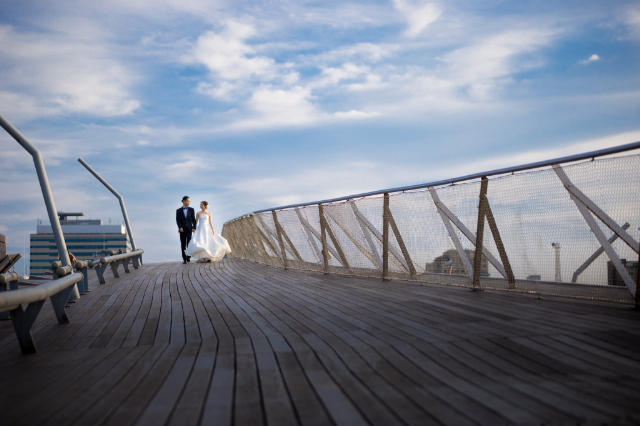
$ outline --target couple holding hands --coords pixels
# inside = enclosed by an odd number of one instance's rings
[[[199,262],[216,262],[222,259],[226,254],[232,252],[226,239],[214,232],[211,220],[211,215],[208,211],[208,204],[205,200],[200,203],[200,211],[196,214],[194,209],[189,207],[190,201],[189,196],[184,196],[182,199],[183,206],[176,211],[176,220],[180,235],[183,263],[185,264],[190,261],[192,257]]]

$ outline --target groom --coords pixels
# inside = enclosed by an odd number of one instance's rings
[[[177,227],[179,228],[183,262],[185,264],[190,261],[190,256],[186,255],[185,251],[191,239],[192,232],[195,232],[196,225],[194,209],[189,207],[190,201],[189,196],[184,196],[182,199],[183,207],[177,209],[176,216]]]

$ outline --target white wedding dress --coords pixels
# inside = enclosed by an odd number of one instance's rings
[[[226,239],[217,233],[213,236],[209,220],[209,215],[201,214],[198,219],[195,233],[192,237],[186,250],[185,251],[186,255],[198,260],[199,261],[205,261],[208,259],[213,262],[221,260],[226,254],[232,252]]]

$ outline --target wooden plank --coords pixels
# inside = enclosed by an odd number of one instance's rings
[[[201,268],[190,268],[188,277],[189,283],[185,282],[184,290],[190,299],[195,313],[202,342],[196,359],[183,392],[171,415],[169,425],[197,425],[204,410],[205,401],[215,364],[218,341],[216,334],[203,302],[194,288],[194,284],[203,279],[201,275]]]
[[[207,280],[204,284],[208,286],[206,290],[225,323],[232,337],[234,358],[235,367],[234,372],[235,380],[233,388],[234,393],[233,416],[234,421],[240,424],[254,424],[258,425],[264,423],[264,415],[262,411],[258,375],[255,356],[250,339],[246,332],[225,303],[226,296],[220,293],[215,280]],[[229,379],[234,380],[223,369],[221,378],[227,383],[216,383],[217,386],[223,385],[230,386]],[[213,414],[205,410],[204,418],[214,419]],[[216,269],[208,268],[209,273],[213,273]],[[223,409],[224,407],[214,406],[213,409]],[[212,379],[216,382],[216,371]],[[211,399],[215,398],[210,391]]]
[[[272,424],[292,425],[297,423],[295,414],[274,353],[267,337],[253,321],[249,311],[243,310],[241,305],[248,306],[240,299],[234,298],[225,285],[226,280],[219,273],[220,281],[216,289],[224,294],[224,300],[226,305],[246,331],[251,341],[255,355],[266,422]]]
[[[133,365],[115,386],[108,390],[95,401],[92,405],[88,406],[78,419],[76,424],[101,424],[114,415],[126,424],[131,424],[135,419],[140,412],[136,410],[129,411],[130,415],[127,415],[128,408],[140,400],[132,392],[150,375],[157,374],[157,370],[154,370],[158,361],[167,349],[166,345],[159,344],[152,346],[145,346],[149,348]]]
[[[460,394],[459,396],[447,389],[442,389],[444,383],[427,378],[423,372],[421,376],[419,372],[413,371],[409,377],[413,378],[418,377],[422,377],[422,383],[429,383],[429,390],[435,393],[441,401],[458,402],[458,405],[463,405],[475,415],[475,418],[483,418],[488,419],[489,413],[485,410],[483,411],[480,407],[476,406],[470,401],[464,398],[460,399]],[[303,305],[313,313],[306,313],[306,317],[313,318],[305,325],[309,326],[320,321],[332,311],[324,307],[324,311],[318,311],[309,304]],[[295,301],[289,298],[283,299],[284,294],[279,290],[278,299],[273,303],[281,303],[286,300],[287,306],[294,306]],[[450,418],[455,411],[455,410],[447,412]],[[301,291],[293,290],[295,295],[299,295]],[[307,302],[313,303],[313,299],[306,299]],[[458,415],[458,422],[462,421],[459,413]],[[301,321],[305,318],[303,317],[296,317]],[[313,312],[319,314],[314,316]],[[491,417],[495,421],[496,417]],[[468,417],[467,419],[474,418],[474,417]],[[306,312],[305,308],[302,312]],[[385,339],[389,338],[387,335]],[[262,290],[264,287],[260,287]]]
[[[231,332],[214,302],[217,298],[207,283],[212,281],[210,264],[198,269],[198,279],[192,282],[193,290],[199,297],[210,321],[219,342],[216,351],[212,373],[207,379],[208,394],[205,394],[202,411],[202,424],[211,424],[230,425],[232,420],[234,387],[235,381],[235,368],[234,363],[235,349]]]
[[[343,391],[352,399],[367,398],[365,390],[345,380],[346,369],[330,352],[325,349],[320,354],[315,346],[320,343],[314,340],[308,341],[313,337],[303,330],[297,322],[286,322],[289,330],[297,330],[296,334],[287,334],[287,341],[296,343],[295,348],[307,354],[310,348],[315,352],[326,369],[322,375],[318,375],[317,368],[308,372],[311,381],[318,385],[317,391],[330,412],[339,424],[362,424],[362,417],[357,411],[345,412],[346,406],[344,401],[336,408],[336,401],[345,397],[327,390],[326,373],[330,374],[339,386],[348,386]],[[398,422],[380,407],[368,405],[370,413],[359,412],[368,417],[370,422],[376,423],[375,417],[378,422],[392,422],[386,424],[394,424]],[[313,360],[308,355],[301,359],[306,363],[319,364],[318,360]],[[279,315],[279,309],[269,309],[275,316]],[[263,305],[274,301],[263,299]],[[276,326],[282,326],[280,322],[272,324]],[[283,316],[278,317],[283,321]],[[312,371],[316,374],[311,375]]]

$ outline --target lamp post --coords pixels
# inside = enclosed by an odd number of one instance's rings
[[[34,163],[49,218],[56,243],[58,254],[63,266],[71,266],[63,233],[61,228],[46,172],[43,160],[40,151],[3,116],[0,113],[0,126],[6,130],[33,158]]]
[[[92,174],[111,192],[114,194],[119,201],[124,219],[127,231],[131,244],[132,250],[137,250],[131,228],[130,223],[124,202],[123,197],[109,184],[90,166],[81,158],[77,160]]]

